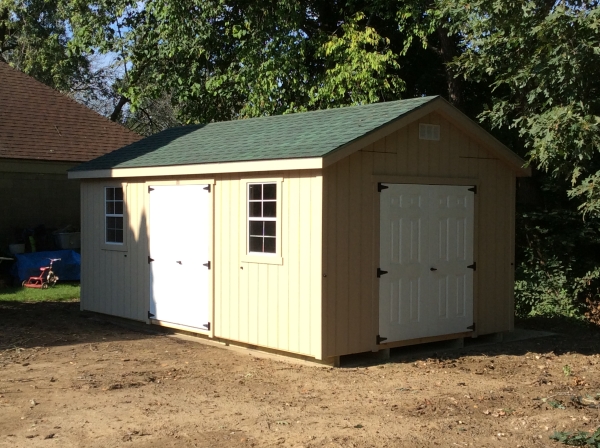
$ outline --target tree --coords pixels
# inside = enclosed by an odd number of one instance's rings
[[[440,89],[439,74],[445,79],[443,61],[432,57],[418,58],[427,50],[412,47],[405,55],[414,64],[428,65],[428,76],[414,76],[425,71],[400,64],[405,39],[396,19],[397,12],[390,2],[331,2],[311,0],[295,1],[283,0],[264,2],[233,0],[228,2],[191,0],[176,3],[157,0],[140,3],[129,0],[90,2],[72,1],[70,14],[74,35],[73,47],[85,51],[95,47],[104,52],[117,52],[127,63],[128,70],[119,89],[122,105],[129,104],[134,111],[147,99],[158,98],[167,92],[178,106],[181,119],[186,122],[201,122],[275,114],[400,98],[406,87],[411,88],[409,96],[444,93],[444,85]]]
[[[28,74],[47,85],[62,91],[69,91],[72,83],[81,83],[90,76],[88,68],[88,62],[84,54],[74,55],[67,52],[67,44],[69,40],[68,24],[65,18],[65,5],[59,0],[0,0],[0,60],[10,64],[15,68]]]
[[[490,83],[494,93],[492,101],[481,117],[497,128],[503,127],[517,129],[524,143],[531,163],[556,178],[570,180],[569,195],[578,202],[582,211],[595,214],[600,213],[600,11],[597,1],[560,1],[538,0],[526,2],[491,0],[456,0],[452,2],[444,2],[447,13],[455,16],[455,21],[446,25],[450,31],[460,35],[464,42],[464,52],[452,62],[452,67],[464,78]]]

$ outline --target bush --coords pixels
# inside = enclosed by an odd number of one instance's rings
[[[550,188],[543,192],[543,204],[520,206],[517,215],[516,232],[515,309],[517,317],[531,317],[535,316],[552,317],[564,316],[570,318],[583,319],[598,302],[600,286],[600,219],[593,217],[584,217],[577,209],[577,204],[566,199],[566,195]]]

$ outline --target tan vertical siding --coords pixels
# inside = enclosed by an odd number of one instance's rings
[[[106,181],[82,181],[82,273],[81,309],[138,320],[146,320],[149,307],[149,281],[147,260],[146,207],[146,185],[142,182],[117,182],[109,180]],[[125,189],[125,211],[128,223],[127,236],[127,250],[107,250],[102,248],[104,237],[104,187],[122,185]]]
[[[245,185],[247,179],[238,175],[229,175],[216,178],[215,190],[215,336],[244,343],[316,357],[321,357],[321,316],[322,178],[319,171],[266,173],[252,175],[252,180],[283,178],[281,200],[281,252],[283,264],[267,264],[242,261],[245,250],[246,208]]]
[[[378,285],[375,273],[379,260],[379,205],[375,179],[379,176],[395,176],[394,182],[402,183],[402,178],[423,178],[419,181],[427,184],[427,178],[448,179],[472,179],[479,187],[476,202],[476,219],[475,242],[477,269],[475,277],[475,312],[478,335],[509,330],[513,327],[512,304],[514,241],[514,172],[504,163],[441,115],[433,113],[368,146],[324,170],[324,236],[323,265],[327,276],[323,288],[324,314],[323,327],[325,356],[333,356],[370,350],[374,348],[378,327]],[[419,122],[440,125],[441,141],[419,140]],[[355,241],[359,234],[361,243]]]

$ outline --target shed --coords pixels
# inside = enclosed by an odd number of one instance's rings
[[[196,332],[219,341],[236,343],[305,358],[334,362],[344,355],[430,341],[505,332],[513,329],[515,177],[529,175],[523,160],[440,97],[424,97],[399,101],[169,129],[74,168],[69,176],[82,182],[82,276],[81,309]]]

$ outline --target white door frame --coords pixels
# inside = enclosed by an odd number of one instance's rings
[[[211,267],[208,278],[208,300],[209,308],[208,313],[211,324],[210,330],[206,331],[200,331],[196,328],[177,325],[172,325],[154,320],[147,316],[146,324],[156,324],[196,332],[200,332],[211,338],[215,337],[215,310],[214,281],[215,277],[214,248],[214,219],[215,197],[215,184],[216,182],[214,178],[201,178],[199,179],[190,180],[146,181],[144,184],[145,202],[144,200],[144,212],[147,238],[146,255],[150,257],[149,250],[149,243],[151,236],[151,230],[149,224],[149,218],[150,196],[148,190],[152,186],[199,185],[209,185],[210,189],[208,213],[207,219],[209,223],[208,228],[209,233],[208,237],[208,250],[211,263]],[[147,263],[146,280],[146,295],[148,298],[148,309],[149,309],[151,297],[150,286],[150,265]],[[146,263],[146,256],[144,256],[144,263]]]

